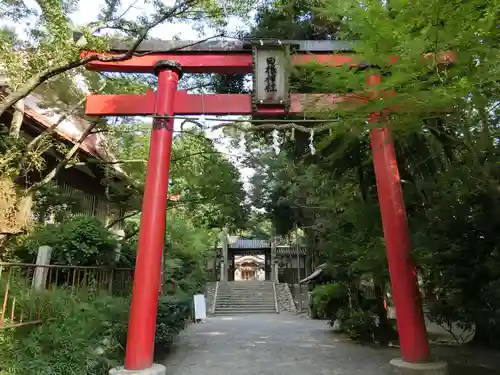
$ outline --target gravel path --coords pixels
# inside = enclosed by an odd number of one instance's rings
[[[269,315],[252,315],[229,317],[211,317],[204,323],[190,325],[181,335],[176,345],[164,362],[168,375],[335,375],[352,375],[356,374],[371,375],[393,374],[388,361],[398,355],[398,350],[367,347],[345,341],[341,336],[336,336],[324,322],[282,313]]]

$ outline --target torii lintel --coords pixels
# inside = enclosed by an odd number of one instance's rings
[[[174,105],[174,113],[181,116],[200,115],[251,115],[257,113],[253,108],[251,94],[189,94],[185,91],[180,90],[175,92]],[[85,113],[90,116],[147,116],[155,114],[155,92],[149,89],[145,94],[91,95],[87,97]],[[312,94],[290,94],[290,107],[287,111],[281,107],[268,107],[258,108],[257,114],[267,116],[278,116],[303,114],[314,108],[315,112],[330,110],[340,103],[348,101],[354,105],[359,105],[366,102],[368,98],[358,95]]]

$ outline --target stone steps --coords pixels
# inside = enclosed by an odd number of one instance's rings
[[[244,310],[253,310],[266,309],[270,309],[274,310],[275,308],[274,304],[272,305],[221,305],[217,306],[217,309],[232,309],[239,310],[237,309]]]
[[[270,290],[268,288],[264,289],[258,289],[255,288],[251,289],[244,289],[238,290],[234,289],[225,291],[228,293],[246,293],[250,294],[259,293],[268,293],[266,292],[272,291],[272,289]]]
[[[228,311],[219,311],[214,315],[219,316],[232,316],[239,315],[258,314],[274,314],[276,313],[275,310],[270,311],[272,310],[267,311],[263,310],[249,312],[247,311],[232,311],[226,310]]]
[[[267,299],[275,301],[274,300],[274,294],[272,291],[271,293],[253,294],[249,295],[235,294],[217,294],[217,297],[222,297],[235,300],[243,299],[244,300],[248,299],[257,300]],[[273,294],[271,295],[268,294]]]
[[[217,299],[218,301],[216,302],[231,302],[235,303],[242,302],[240,303],[251,302],[260,302],[258,301],[265,302],[270,302],[274,303],[274,298],[251,298],[247,299],[239,298],[232,298],[223,296],[223,297]]]
[[[251,307],[253,306],[245,307],[236,307],[232,306],[234,307],[218,307],[215,311],[215,315],[226,314],[259,314],[261,313],[274,314],[277,312],[275,311],[274,306],[268,307]]]
[[[227,315],[232,315],[253,314],[272,314],[277,312],[274,308],[260,308],[256,309],[246,308],[219,308],[217,309],[216,310],[216,316]]]
[[[274,298],[273,300],[269,299],[263,300],[258,299],[254,300],[241,300],[227,299],[221,298],[223,299],[218,299],[217,303],[222,304],[236,304],[240,305],[251,304],[262,304],[267,305],[265,304],[270,304],[274,305],[275,303]]]
[[[239,304],[231,303],[220,303],[215,306],[218,307],[235,307],[248,308],[246,307],[265,308],[269,307],[271,308],[275,308],[275,304],[274,302],[271,302],[267,303],[237,303]]]
[[[253,281],[249,282],[228,282],[220,283],[215,308],[215,315],[230,315],[243,314],[266,313],[276,313],[275,304],[276,303],[274,294],[273,283],[264,281]]]
[[[253,307],[257,308],[264,307],[270,307],[275,308],[275,303],[273,302],[271,303],[246,303],[242,304],[238,303],[217,303],[216,305],[216,309],[220,307],[240,307],[244,308],[249,307]]]

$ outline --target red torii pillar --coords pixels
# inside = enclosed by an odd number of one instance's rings
[[[87,115],[155,115],[153,123],[139,238],[139,245],[135,271],[125,362],[125,370],[144,370],[153,367],[154,340],[158,297],[158,284],[161,278],[161,261],[164,238],[167,195],[174,114],[188,115],[203,114],[250,115],[255,114],[250,95],[232,94],[190,95],[182,91],[177,91],[177,83],[182,74],[181,65],[175,61],[182,61],[182,68],[187,72],[199,73],[204,72],[251,73],[252,59],[250,51],[226,56],[222,53],[207,52],[202,55],[179,52],[172,53],[154,53],[118,62],[92,61],[87,67],[94,70],[132,72],[155,72],[158,76],[158,86],[156,94],[149,92],[144,95],[92,95],[88,97],[86,111]],[[392,363],[401,368],[410,363],[412,369],[423,361],[426,369],[432,365],[429,361],[429,349],[414,264],[411,260],[411,247],[409,233],[393,142],[388,128],[383,127],[372,130],[370,134],[387,254],[396,309],[403,361]],[[347,100],[359,100],[359,96],[317,95],[291,94],[291,106],[287,112],[282,108],[265,108],[258,111],[258,115],[283,115],[287,113],[301,113],[304,109],[308,98],[319,98],[318,104],[328,106]],[[315,60],[325,64],[336,66],[348,64],[357,65],[353,56],[326,54],[294,55],[294,62]],[[380,82],[380,76],[370,76],[368,83],[375,86]],[[379,114],[372,114],[370,121],[377,122],[382,120]],[[83,52],[84,57],[94,52]],[[439,364],[440,368],[446,369],[446,365]],[[159,375],[165,371],[160,369]]]
[[[396,308],[398,330],[400,334],[401,350],[403,359],[408,362],[424,362],[429,360],[429,351],[428,338],[422,309],[416,269],[411,256],[411,247],[410,236],[393,140],[389,127],[380,127],[370,130],[370,138],[383,228],[393,297]],[[377,99],[377,87],[381,81],[380,75],[369,75],[367,81],[368,90],[374,90],[374,98]],[[380,113],[371,113],[369,122],[383,124],[384,119]]]
[[[174,61],[159,61],[155,66],[155,72],[158,77],[158,89],[155,99],[154,116],[152,128],[140,225],[138,248],[135,269],[126,349],[125,368],[129,370],[141,370],[151,367],[153,363],[154,344],[156,325],[159,285],[161,278],[162,255],[166,222],[166,215],[173,130],[174,99],[179,79],[182,75],[182,71],[179,65]]]

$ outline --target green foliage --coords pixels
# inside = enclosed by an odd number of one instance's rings
[[[112,233],[109,232],[99,219],[95,217],[78,216],[70,218],[63,223],[51,224],[38,227],[34,232],[27,237],[21,245],[17,254],[28,262],[32,262],[36,257],[37,251],[39,246],[48,246],[52,247],[52,264],[62,264],[88,266],[97,266],[112,265],[116,257],[116,250],[118,246],[118,242]]]
[[[53,288],[49,291],[30,293],[20,284],[12,284],[11,293],[16,293],[18,306],[25,311],[38,311],[41,306],[43,324],[36,326],[32,326],[0,331],[0,373],[16,375],[47,374],[53,375],[62,374],[103,375],[108,373],[109,369],[120,364],[123,358],[126,339],[130,301],[126,298],[114,297],[103,294],[91,294],[82,292],[75,294],[63,289]],[[184,329],[191,312],[191,297],[185,293],[172,296],[162,296],[159,300],[155,341],[155,348],[159,355],[163,355],[165,351],[173,342],[176,336]]]
[[[322,1],[314,0],[297,0],[292,2],[280,0],[264,1],[258,8],[255,19],[256,25],[251,31],[251,36],[255,37],[274,38],[294,40],[304,40],[337,39],[338,35],[338,24],[323,16],[320,7],[325,5]]]
[[[318,286],[313,289],[311,296],[311,308],[312,316],[316,317],[327,318],[333,321],[335,318],[339,309],[348,303],[348,290],[343,284],[337,283],[332,283]]]
[[[0,130],[0,155],[2,155],[2,160],[0,163],[0,176],[13,179],[17,177],[23,171],[42,172],[46,166],[46,160],[40,155],[50,147],[50,142],[41,142],[39,146],[36,150],[27,150],[27,143],[25,139],[12,137],[8,134],[8,129],[2,127]]]
[[[266,209],[278,232],[287,236],[295,225],[303,228],[309,250],[317,265],[327,261],[331,279],[349,284],[352,307],[338,312],[344,328],[351,337],[371,339],[379,333],[373,322],[374,315],[382,326],[387,317],[381,306],[389,281],[372,158],[368,141],[369,126],[366,122],[369,114],[389,107],[398,109],[390,114],[388,123],[394,134],[398,164],[415,251],[412,255],[422,268],[425,290],[439,297],[438,302],[430,305],[432,318],[439,322],[454,322],[468,328],[476,327],[475,342],[488,345],[498,345],[498,311],[500,304],[495,288],[500,279],[498,258],[499,192],[499,99],[498,1],[477,0],[459,4],[453,1],[298,1],[291,4],[270,0],[257,14],[253,35],[285,38],[292,34],[321,39],[336,38],[359,41],[353,47],[359,59],[374,65],[367,71],[307,64],[293,70],[291,84],[293,89],[302,92],[342,93],[367,91],[366,74],[382,73],[381,90],[392,90],[398,94],[377,99],[355,108],[342,104],[318,114],[314,107],[307,110],[319,118],[338,117],[330,132],[315,135],[316,155],[309,153],[309,134],[282,133],[281,154],[272,155],[270,134],[256,133],[247,140],[248,164],[257,169],[253,181],[252,203],[257,207]],[[357,286],[361,279],[373,280],[375,300],[367,299]],[[445,65],[436,57],[449,49],[457,55],[455,64]],[[333,32],[320,35],[326,24]],[[399,56],[397,63],[388,64],[391,56]]]
[[[246,209],[244,205],[245,194],[242,184],[239,179],[240,175],[235,166],[216,150],[214,142],[200,133],[196,132],[177,139],[174,144],[172,174],[172,194],[180,194],[182,205],[179,209],[185,212],[189,212],[194,223],[199,226],[219,228],[226,226],[239,226],[245,222],[246,216]]]
[[[206,270],[207,261],[213,256],[213,250],[216,237],[216,233],[206,229],[195,226],[191,220],[187,217],[178,212],[169,212],[169,217],[167,220],[167,225],[165,253],[165,271],[168,278],[175,281],[177,287],[190,295],[203,291],[207,279]]]
[[[272,234],[272,223],[269,219],[266,214],[257,212],[253,211],[255,212],[251,212],[247,222],[245,228],[241,230],[240,236],[243,238],[252,239],[257,239],[270,238]]]
[[[49,375],[66,374],[96,375],[107,374],[110,368],[117,365],[122,358],[128,317],[128,301],[122,298],[106,296],[73,295],[63,290],[55,289],[31,296],[29,300],[22,301],[26,308],[43,305],[42,318],[44,323],[39,326],[28,326],[8,331],[3,330],[1,334],[7,334],[0,343],[0,369],[6,373],[16,375],[45,374]]]
[[[169,202],[169,208],[175,208],[179,215],[189,217],[197,227],[220,228],[225,225],[237,227],[245,223],[247,210],[244,204],[245,194],[240,178],[240,174],[234,165],[229,161],[216,149],[215,144],[202,133],[193,129],[189,133],[175,139],[172,152],[171,183],[168,194],[175,195],[180,195],[180,202]],[[141,188],[145,178],[145,165],[148,157],[149,147],[149,135],[142,124],[126,123],[112,128],[111,139],[112,148],[122,162],[122,167],[130,176],[135,185]],[[111,193],[113,200],[119,201],[127,199],[118,188]],[[140,209],[140,199],[128,206]],[[138,187],[135,197],[141,193]]]
[[[426,273],[424,280],[426,289],[436,290],[439,300],[432,304],[431,312],[434,319],[439,323],[452,321],[468,327],[476,325],[476,339],[488,345],[499,345],[497,338],[500,329],[497,319],[500,306],[500,297],[494,286],[500,282],[500,263],[499,248],[500,238],[496,229],[500,223],[498,196],[489,186],[477,185],[478,172],[461,167],[457,167],[440,177],[435,184],[441,187],[430,196],[432,204],[424,217],[419,215],[415,220],[414,225],[425,226],[426,231],[417,231],[414,236],[418,258]]]
[[[355,308],[343,307],[337,311],[336,317],[340,321],[340,325],[343,332],[347,334],[351,339],[365,341],[371,341],[374,339],[374,335],[376,324],[374,315],[370,311],[366,311],[360,308]]]
[[[155,341],[155,350],[161,353],[172,344],[175,338],[186,326],[186,322],[189,318],[192,310],[192,299],[190,295],[179,294],[172,296],[161,296],[159,300]]]
[[[82,211],[83,207],[84,194],[81,191],[75,190],[68,192],[63,189],[59,186],[53,183],[49,183],[40,188],[36,193],[35,202],[33,209],[33,213],[37,218],[39,223],[44,223],[50,219],[56,222],[61,223],[71,215]]]

